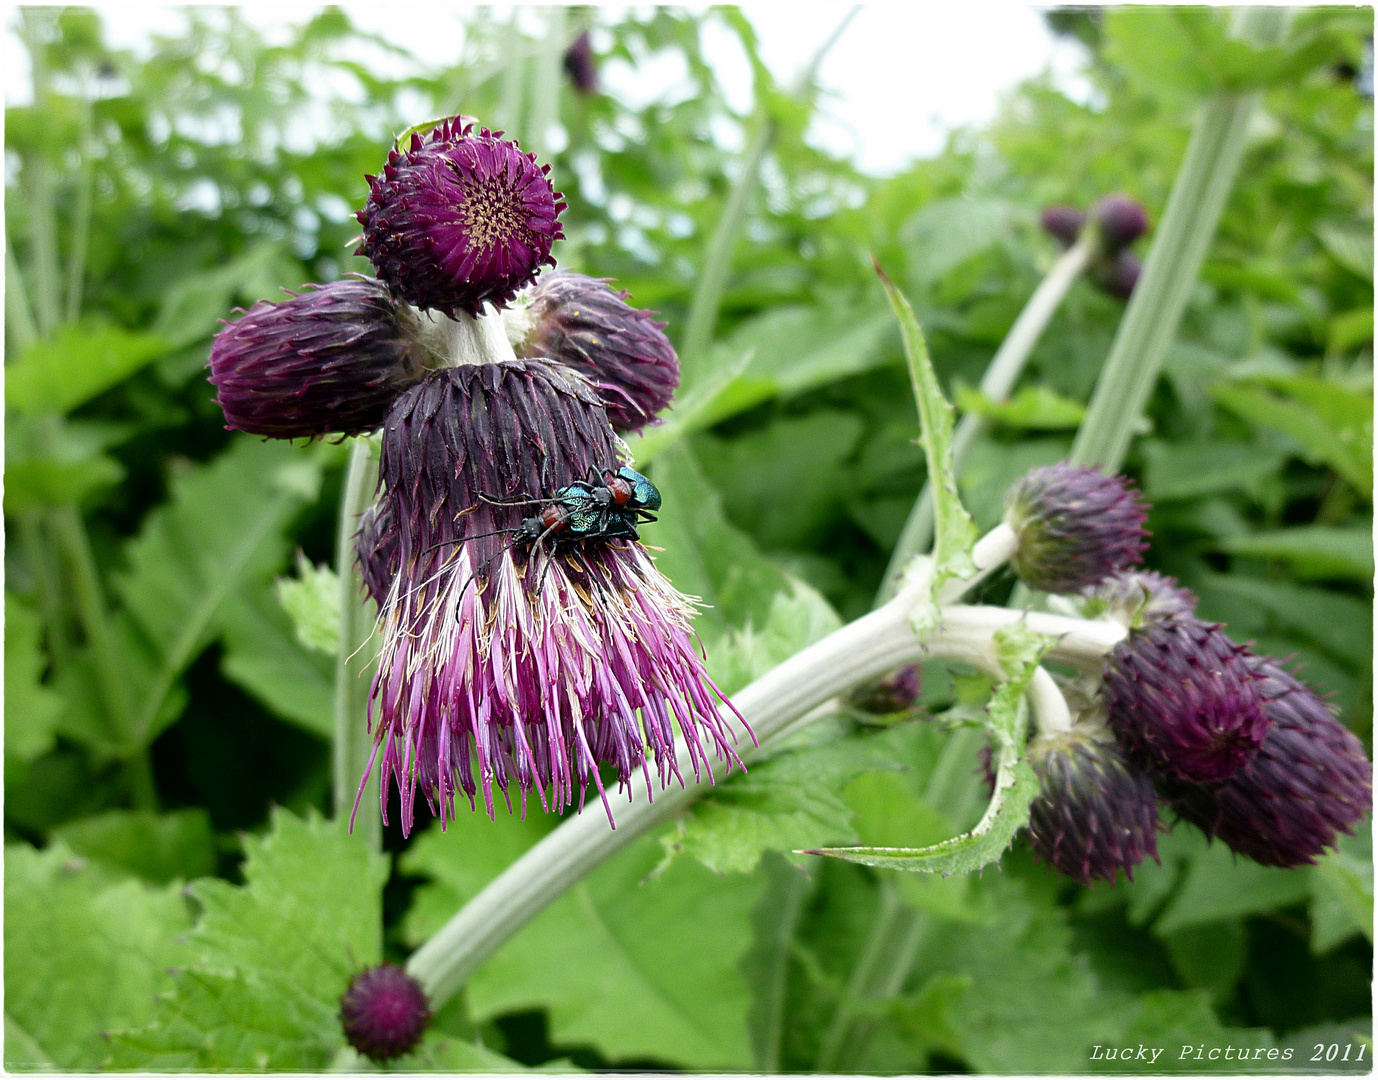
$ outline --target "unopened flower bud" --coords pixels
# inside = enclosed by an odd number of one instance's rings
[[[1147,544],[1146,509],[1127,480],[1120,475],[1108,476],[1092,468],[1064,463],[1032,470],[1009,490],[1005,503],[1005,522],[1017,536],[1017,547],[1010,561],[1017,575],[1028,587],[1055,593],[1072,593],[1088,588],[1140,561]]]
[[[1322,700],[1269,657],[1249,656],[1246,663],[1259,678],[1264,711],[1272,725],[1257,753],[1230,779],[1214,785],[1169,785],[1166,789],[1177,812],[1236,851],[1264,865],[1288,868],[1314,863],[1324,850],[1334,845],[1340,832],[1350,833],[1372,806],[1372,767],[1358,738],[1337,720]]]
[[[577,92],[584,96],[589,96],[597,93],[599,88],[598,76],[588,31],[584,31],[578,36],[565,53],[563,61],[565,70]]]
[[[1103,199],[1093,208],[1092,215],[1101,231],[1102,243],[1107,252],[1113,254],[1130,245],[1147,231],[1149,223],[1146,211],[1140,203],[1126,195],[1113,195]]]
[[[668,404],[679,381],[679,361],[661,323],[648,311],[635,309],[627,303],[628,294],[613,291],[606,281],[567,271],[543,274],[530,296],[505,313],[504,320],[516,354],[521,358],[552,359],[576,369],[596,387],[613,426],[618,431],[640,431]]]
[[[1130,763],[1101,723],[1080,722],[1070,731],[1039,735],[1029,746],[1029,760],[1039,780],[1039,792],[1030,807],[1028,838],[1035,853],[1063,874],[1088,886],[1095,878],[1113,882],[1121,869],[1131,880],[1133,869],[1150,856],[1157,860],[1156,834],[1161,829],[1153,780]]]
[[[381,611],[398,570],[400,561],[399,550],[400,538],[386,501],[372,504],[361,515],[355,538],[356,559],[366,591]]]
[[[420,1043],[431,1014],[426,995],[420,984],[402,968],[388,962],[364,970],[353,978],[340,1002],[340,1017],[346,1040],[360,1053],[376,1062],[388,1061],[408,1054]]]
[[[1156,776],[1195,782],[1214,782],[1231,778],[1255,755],[1268,730],[1257,677],[1248,665],[1248,650],[1232,642],[1217,625],[1186,616],[1146,622],[1115,647],[1106,662],[1103,690],[1109,722],[1131,760]]]
[[[1142,271],[1142,264],[1138,257],[1128,250],[1122,250],[1110,258],[1099,262],[1093,266],[1091,273],[1092,280],[1105,292],[1121,300],[1128,300],[1132,295]]]
[[[542,264],[555,265],[550,253],[554,241],[564,237],[557,216],[566,206],[547,178],[549,167],[537,165],[535,155],[521,152],[517,144],[483,128],[476,135],[457,118],[441,123],[425,141],[415,133],[406,149],[390,151],[382,176],[368,178],[372,187],[366,207],[356,215],[363,226],[363,243],[356,253],[367,255],[394,293],[418,307],[439,309],[452,317],[457,309],[478,316],[485,301],[499,308],[512,300],[517,290],[532,281]]]
[[[374,279],[349,278],[322,286],[307,286],[307,291],[275,304],[263,300],[217,335],[209,357],[210,377],[229,428],[277,438],[312,437],[330,433],[357,434],[380,427],[394,398],[425,376],[426,350],[419,340],[416,314],[396,304],[384,286]]]
[[[1136,570],[1118,574],[1086,590],[1082,607],[1088,617],[1109,617],[1129,628],[1168,618],[1194,615],[1196,598],[1190,591],[1178,585],[1176,579],[1148,570]]]
[[[1064,247],[1070,247],[1075,243],[1086,220],[1086,214],[1070,206],[1056,205],[1045,208],[1040,215],[1040,224],[1043,230],[1053,237]]]
[[[863,711],[880,715],[885,715],[903,712],[911,708],[920,696],[922,688],[922,675],[920,665],[916,663],[905,666],[884,679],[858,690],[851,697],[852,704]]]

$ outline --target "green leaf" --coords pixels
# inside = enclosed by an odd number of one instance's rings
[[[84,503],[96,492],[119,483],[125,476],[124,468],[113,457],[98,455],[83,460],[71,461],[37,458],[7,461],[5,473],[5,506],[8,513],[21,514],[53,506],[77,506]]]
[[[1268,386],[1283,393],[1284,397],[1257,386],[1233,384],[1216,388],[1215,398],[1226,408],[1252,422],[1284,432],[1298,445],[1302,458],[1312,464],[1331,466],[1364,495],[1371,495],[1373,484],[1373,391],[1359,392],[1326,380],[1296,376],[1267,379]]]
[[[706,426],[711,422],[710,415],[718,400],[749,366],[753,355],[750,349],[733,357],[719,358],[715,349],[709,373],[685,389],[661,417],[661,422],[627,441],[634,461],[643,467],[689,433]]]
[[[678,860],[663,874],[647,879],[659,860],[659,844],[649,838],[630,845],[566,892],[488,961],[468,983],[465,994],[474,1020],[540,1007],[548,1011],[551,1041],[558,1045],[593,1045],[609,1059],[648,1058],[696,1070],[748,1069],[753,1061],[745,1023],[750,994],[739,963],[751,940],[750,913],[761,892],[761,880],[739,876],[720,878],[690,860]],[[401,859],[404,872],[429,875],[436,883],[423,887],[405,923],[408,939],[419,943],[546,831],[542,816],[500,818],[495,824],[476,814],[459,817],[445,833],[430,829]]]
[[[1142,1074],[1149,1072],[1191,1075],[1206,1072],[1229,1074],[1267,1071],[1268,1052],[1275,1048],[1276,1040],[1266,1029],[1225,1028],[1211,1009],[1208,992],[1201,990],[1190,991],[1154,990],[1138,996],[1123,1011],[1123,1027],[1111,1038],[1106,1039],[1100,1057],[1087,1062],[1094,1072]],[[1138,1056],[1140,1046],[1163,1051],[1156,1061],[1147,1063]],[[1130,1047],[1129,1059],[1108,1057],[1110,1050]],[[1240,1058],[1242,1050],[1249,1054],[1249,1066],[1241,1069]],[[1225,1058],[1226,1048],[1232,1048],[1231,1058]],[[1277,1071],[1296,1071],[1295,1065]],[[1279,1051],[1273,1060],[1282,1060]]]
[[[6,402],[11,408],[28,413],[67,413],[128,378],[168,349],[167,341],[155,334],[134,333],[112,326],[84,324],[62,328],[54,336],[36,342],[22,351],[6,369]]]
[[[54,746],[58,717],[64,705],[61,697],[41,681],[46,662],[42,649],[42,621],[16,595],[5,592],[4,682],[5,698],[5,753],[7,758],[29,763]]]
[[[958,267],[999,243],[1009,235],[1016,216],[1015,207],[1006,200],[976,197],[957,197],[935,200],[916,213],[901,229],[901,236],[908,254],[909,281],[915,289],[922,291],[934,286]]]
[[[211,874],[215,869],[217,851],[209,815],[204,809],[196,808],[160,814],[149,811],[114,810],[65,825],[54,834],[78,854],[131,873],[155,884],[165,884],[175,879],[186,880]]]
[[[1281,560],[1289,564],[1295,573],[1302,578],[1328,579],[1337,578],[1367,584],[1372,581],[1374,572],[1372,534],[1368,527],[1338,527],[1307,525],[1221,540],[1220,546],[1231,554]]]
[[[328,740],[333,734],[334,660],[303,645],[298,629],[271,590],[266,585],[255,585],[228,597],[216,620],[224,635],[225,648],[220,667],[226,678],[239,685],[276,715]]]
[[[1236,575],[1208,574],[1201,583],[1203,596],[1209,594],[1213,601],[1219,593],[1259,606],[1282,627],[1302,633],[1331,653],[1357,666],[1366,666],[1371,656],[1372,616],[1370,605],[1336,591]]]
[[[191,924],[186,905],[177,887],[152,888],[80,859],[59,840],[40,852],[23,845],[7,846],[5,862],[5,985],[7,1033],[11,1019],[28,1037],[5,1042],[5,1065],[12,1069],[42,1067],[44,1060],[66,1070],[94,1071],[108,1058],[104,1031],[147,1023],[154,1014],[154,996],[172,983],[166,967],[182,961],[186,954],[177,937]]]
[[[163,297],[162,307],[152,329],[168,342],[168,349],[179,349],[210,337],[218,331],[222,319],[232,318],[229,313],[236,300],[248,306],[260,299],[287,300],[282,288],[284,281],[294,285],[299,281],[300,265],[284,253],[282,242],[275,240],[259,240],[240,256],[212,269],[187,275],[172,284]],[[195,367],[202,367],[204,357]]]
[[[1374,250],[1372,230],[1341,227],[1327,223],[1320,223],[1314,231],[1328,253],[1342,265],[1360,277],[1370,282],[1374,281]]]
[[[957,381],[954,386],[957,407],[964,412],[973,413],[988,421],[1019,430],[1052,430],[1075,429],[1084,417],[1085,411],[1083,406],[1043,385],[1026,386],[1007,401],[994,401],[979,390]]]
[[[194,468],[173,479],[171,499],[148,516],[139,535],[125,546],[126,571],[115,580],[127,611],[151,648],[153,663],[147,679],[136,682],[130,739],[141,744],[156,736],[160,721],[170,722],[162,707],[178,676],[215,636],[217,615],[226,599],[254,579],[264,580],[280,566],[284,553],[282,530],[299,507],[315,498],[320,478],[319,456],[289,445],[242,437],[209,465]]]
[[[306,647],[332,657],[338,653],[340,637],[340,583],[335,571],[326,564],[315,566],[298,551],[295,577],[279,577],[275,586],[278,601],[294,623],[297,639]]]
[[[1221,919],[1268,911],[1300,902],[1310,895],[1310,884],[1307,874],[1264,866],[1236,856],[1221,843],[1214,843],[1199,851],[1190,861],[1182,884],[1153,927],[1157,934],[1166,935],[1186,927],[1214,922]]]
[[[204,879],[189,886],[203,913],[185,945],[193,961],[177,972],[173,991],[160,999],[155,1020],[146,1027],[112,1035],[115,1065],[122,1068],[257,1069],[324,1070],[344,1044],[338,1017],[338,1002],[354,972],[380,961],[382,940],[381,889],[388,876],[388,859],[348,835],[342,825],[311,815],[306,821],[278,809],[267,837],[245,839],[244,886],[217,879]]]
[[[807,900],[816,884],[804,870],[778,857],[765,859],[762,868],[767,884],[752,915],[753,941],[751,948],[743,957],[743,969],[751,988],[752,1004],[747,1018],[756,1070],[765,1073],[780,1072],[782,1047],[788,1015],[789,970],[796,945],[796,936]]]
[[[1338,848],[1327,853],[1310,872],[1313,892],[1311,907],[1312,930],[1311,949],[1317,955],[1324,954],[1358,932],[1371,943],[1373,939],[1373,913],[1374,879],[1371,836],[1362,832],[1354,836],[1342,836]]]
[[[1038,781],[1031,767],[1020,757],[1028,707],[1024,694],[1041,658],[1055,642],[1032,632],[1020,622],[995,633],[998,660],[1006,677],[996,688],[988,709],[988,722],[998,757],[994,793],[983,817],[970,832],[926,847],[871,847],[815,849],[807,853],[833,856],[875,867],[949,874],[971,873],[999,859],[1028,820],[1029,808],[1038,791]]]
[[[1280,470],[1285,456],[1278,450],[1253,443],[1226,442],[1207,440],[1174,443],[1160,440],[1145,440],[1141,446],[1146,460],[1143,491],[1146,498],[1155,503],[1183,499],[1241,489],[1247,490]]]
[[[933,588],[949,578],[974,573],[970,552],[976,540],[975,526],[961,503],[956,484],[952,452],[953,409],[942,395],[922,331],[907,300],[877,266],[877,271],[900,325],[913,390],[920,414],[922,440],[935,502],[934,563]]]
[[[716,643],[708,662],[708,669],[718,686],[726,693],[732,693],[746,686],[804,648],[822,639],[841,627],[842,621],[823,596],[802,581],[788,577],[784,579],[785,588],[773,595],[765,620],[758,629],[751,620],[741,628],[733,627]]]

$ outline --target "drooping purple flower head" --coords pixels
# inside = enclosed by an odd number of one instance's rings
[[[1194,615],[1197,600],[1193,593],[1179,585],[1175,579],[1150,570],[1136,570],[1118,574],[1084,591],[1083,609],[1088,617],[1106,616],[1130,628],[1167,618]]]
[[[866,712],[883,715],[903,712],[913,707],[922,692],[922,671],[919,664],[914,663],[905,666],[886,677],[868,686],[863,687],[851,695],[850,701],[856,707]]]
[[[1139,562],[1147,545],[1146,509],[1125,477],[1106,475],[1093,468],[1064,463],[1032,470],[1008,491],[1005,502],[1005,523],[1016,533],[1019,543],[1010,563],[1022,581],[1031,588],[1057,593],[1073,593],[1093,585]]]
[[[504,317],[515,352],[522,358],[549,358],[575,368],[596,386],[615,430],[636,432],[650,423],[669,402],[679,382],[679,360],[664,331],[665,324],[655,321],[651,312],[630,307],[628,294],[612,290],[606,281],[567,271],[543,274],[524,305],[520,300]]]
[[[584,31],[575,40],[566,51],[563,60],[565,70],[577,92],[585,97],[598,93],[599,87],[598,75],[588,31]]]
[[[398,567],[399,538],[389,508],[384,504],[376,503],[363,510],[355,536],[356,560],[365,589],[380,611],[385,603]]]
[[[1040,216],[1040,224],[1044,231],[1053,237],[1064,247],[1070,247],[1075,243],[1086,220],[1086,215],[1074,207],[1062,205],[1054,205],[1044,209]]]
[[[1258,678],[1248,664],[1248,650],[1229,640],[1218,624],[1206,623],[1190,615],[1146,622],[1115,647],[1105,663],[1103,693],[1110,724],[1132,762],[1159,777],[1172,777],[1191,782],[1214,782],[1230,778],[1249,762],[1264,739],[1270,722],[1264,712]]]
[[[1138,202],[1127,195],[1112,195],[1100,200],[1093,209],[1092,217],[1100,228],[1103,248],[1110,254],[1117,253],[1146,233],[1149,223],[1146,209]]]
[[[376,1062],[388,1061],[408,1054],[420,1043],[431,1014],[425,992],[417,981],[396,964],[386,962],[363,970],[352,979],[340,1003],[340,1018],[347,1041],[360,1053]]]
[[[312,437],[332,433],[357,434],[379,428],[393,399],[424,376],[427,353],[414,312],[396,304],[386,288],[376,280],[359,277],[315,287],[281,302],[258,301],[243,317],[219,331],[209,358],[210,377],[229,428],[277,438]]]
[[[1118,299],[1127,301],[1132,295],[1142,271],[1142,263],[1134,253],[1126,249],[1118,252],[1112,257],[1099,261],[1092,267],[1091,278],[1102,290]]]
[[[574,372],[555,364],[521,360],[443,369],[402,395],[390,413],[383,435],[380,509],[361,534],[361,562],[372,560],[393,576],[380,615],[383,643],[373,694],[385,805],[391,778],[401,788],[403,833],[409,832],[418,788],[443,822],[453,815],[457,788],[473,800],[481,787],[486,811],[493,814],[493,786],[505,793],[515,780],[523,799],[533,786],[544,806],[562,810],[593,781],[607,804],[597,766],[610,763],[624,786],[639,768],[651,795],[650,759],[663,786],[678,772],[673,747],[675,724],[687,741],[694,770],[710,769],[708,747],[732,765],[732,739],[690,636],[691,605],[663,577],[639,544],[624,538],[536,544],[516,539],[523,519],[539,517],[546,507],[495,505],[487,499],[533,498],[547,503],[559,488],[617,464],[614,435],[594,389]]]
[[[1132,880],[1133,869],[1149,857],[1157,859],[1156,835],[1161,829],[1153,780],[1129,762],[1108,731],[1098,722],[1082,721],[1068,732],[1041,735],[1029,745],[1029,759],[1039,780],[1039,792],[1030,807],[1028,837],[1035,854],[1066,876],[1089,886],[1095,878],[1113,882],[1120,870]]]
[[[1264,711],[1272,725],[1256,755],[1230,779],[1216,785],[1168,785],[1165,789],[1178,813],[1236,851],[1264,865],[1290,868],[1312,863],[1337,840],[1339,832],[1349,833],[1372,808],[1372,767],[1358,738],[1338,721],[1324,702],[1271,658],[1251,655],[1246,662],[1260,680]]]
[[[546,177],[550,168],[485,128],[476,133],[457,118],[440,123],[427,140],[414,133],[406,150],[391,150],[381,177],[368,177],[372,189],[365,207],[356,215],[363,226],[363,243],[356,253],[366,255],[395,294],[420,308],[435,308],[453,317],[456,309],[477,316],[486,301],[499,309],[514,298],[516,290],[533,281],[542,264],[555,265],[550,255],[553,242],[564,237],[557,216],[566,207]]]

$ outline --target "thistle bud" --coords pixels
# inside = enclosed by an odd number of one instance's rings
[[[1146,233],[1149,224],[1146,211],[1140,203],[1126,195],[1113,195],[1103,199],[1093,208],[1092,215],[1100,229],[1104,249],[1109,253],[1115,253],[1126,247]]]
[[[306,291],[278,304],[260,300],[239,320],[226,326],[216,337],[209,356],[210,377],[229,428],[277,438],[311,437],[331,433],[355,435],[380,427],[394,398],[424,377],[426,350],[419,340],[416,314],[398,306],[378,280],[352,277],[324,286],[308,286]]]
[[[1249,666],[1247,650],[1233,643],[1217,625],[1189,616],[1152,621],[1134,630],[1109,655],[1104,674],[1103,693],[1110,724],[1132,762],[1160,777],[1196,782],[1219,782],[1235,774],[1254,756],[1267,733],[1270,722],[1263,711],[1258,678]]]
[[[1111,258],[1095,265],[1092,270],[1092,279],[1102,290],[1118,299],[1127,301],[1132,295],[1142,271],[1142,263],[1131,251],[1121,250]]]
[[[636,432],[650,423],[669,402],[679,381],[679,361],[661,323],[654,320],[651,312],[630,307],[627,293],[613,291],[606,281],[571,272],[559,271],[543,275],[525,304],[520,302],[504,316],[517,357],[552,359],[576,369],[595,385],[615,430]]]
[[[852,695],[851,703],[863,711],[879,715],[885,715],[903,712],[913,707],[922,692],[922,673],[918,663],[907,665],[878,682],[862,688]]]
[[[1069,206],[1057,205],[1045,208],[1040,215],[1040,224],[1043,230],[1053,237],[1066,249],[1075,243],[1086,220],[1086,215],[1081,211]]]
[[[386,962],[364,970],[353,978],[340,1002],[340,1017],[346,1039],[357,1051],[375,1062],[388,1061],[408,1054],[420,1043],[431,1014],[425,992],[416,980],[395,964]]]
[[[1358,738],[1338,721],[1319,697],[1268,657],[1249,656],[1246,663],[1259,680],[1264,712],[1272,724],[1256,755],[1231,778],[1215,785],[1172,785],[1167,789],[1176,812],[1237,852],[1265,865],[1289,868],[1314,863],[1324,850],[1334,845],[1340,832],[1349,833],[1372,807],[1372,767]]]
[[[356,253],[366,255],[393,292],[418,307],[438,309],[453,317],[456,309],[477,316],[486,301],[499,309],[514,298],[516,290],[533,281],[541,264],[555,265],[550,253],[554,241],[564,237],[557,216],[566,206],[547,178],[549,166],[537,166],[534,154],[523,154],[516,143],[498,138],[502,133],[462,126],[458,118],[442,122],[425,141],[415,133],[406,151],[391,150],[381,177],[367,177],[372,187],[367,204],[357,216],[363,227],[363,243]]]
[[[1146,508],[1123,476],[1107,476],[1094,469],[1064,463],[1032,470],[1009,490],[1005,503],[1005,522],[1017,535],[1017,547],[1010,561],[1019,577],[1028,587],[1055,593],[1071,593],[1090,587],[1140,561],[1147,544]]]
[[[384,501],[370,506],[361,515],[355,538],[356,559],[365,589],[380,611],[384,605],[400,563],[399,550],[400,538],[390,510]]]
[[[585,31],[578,36],[565,53],[563,60],[565,70],[577,92],[583,96],[589,96],[597,93],[599,88],[597,71],[593,56],[589,33]]]
[[[1061,873],[1088,886],[1097,878],[1113,882],[1121,869],[1131,880],[1133,869],[1148,857],[1157,859],[1156,836],[1161,827],[1153,781],[1130,763],[1101,723],[1079,722],[1071,731],[1040,735],[1029,746],[1029,760],[1039,780],[1039,792],[1030,807],[1028,838],[1035,853]]]
[[[1193,615],[1197,601],[1194,594],[1179,585],[1175,579],[1147,569],[1118,574],[1084,591],[1083,610],[1088,617],[1108,617],[1127,627],[1135,627],[1167,618]]]

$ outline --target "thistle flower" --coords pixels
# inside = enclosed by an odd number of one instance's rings
[[[1118,644],[1107,659],[1102,692],[1110,723],[1131,761],[1158,777],[1195,782],[1213,782],[1228,779],[1249,762],[1266,736],[1270,722],[1263,709],[1258,679],[1248,662],[1246,649],[1233,643],[1218,626],[1186,615],[1147,622]]]
[[[340,1003],[341,1024],[347,1041],[362,1054],[376,1062],[388,1061],[405,1055],[419,1044],[431,1015],[427,998],[420,984],[400,967],[389,961],[363,970],[352,979]]]
[[[599,88],[597,72],[588,31],[584,31],[577,37],[564,54],[563,62],[565,70],[577,92],[583,96],[589,96],[597,93]]]
[[[1029,759],[1039,780],[1039,792],[1030,807],[1028,837],[1035,854],[1066,876],[1088,885],[1098,878],[1113,882],[1121,869],[1131,880],[1133,869],[1149,856],[1157,860],[1156,834],[1161,828],[1153,780],[1130,764],[1102,723],[1082,720],[1071,731],[1039,735],[1029,746]]]
[[[1135,241],[1147,231],[1149,224],[1146,209],[1139,203],[1127,195],[1113,195],[1100,200],[1092,210],[1092,217],[1100,228],[1103,247],[1109,254],[1115,254]]]
[[[395,303],[385,287],[376,280],[359,277],[316,286],[277,304],[259,300],[240,320],[226,326],[216,337],[209,356],[210,377],[229,428],[277,438],[310,437],[330,433],[357,434],[380,427],[396,395],[424,377],[427,351],[419,337],[420,326],[413,312]]]
[[[1124,476],[1106,476],[1095,469],[1064,463],[1032,470],[1008,491],[1005,502],[1005,522],[1017,535],[1017,549],[1010,561],[1016,573],[1030,588],[1056,593],[1071,593],[1090,587],[1140,561],[1142,552],[1147,546],[1146,509]]]
[[[652,313],[629,306],[627,292],[614,292],[605,280],[565,271],[544,274],[525,303],[520,302],[503,316],[515,351],[520,358],[549,358],[575,368],[595,385],[616,431],[637,431],[655,420],[655,415],[668,404],[679,381],[679,360],[664,331],[665,324],[653,320]]]
[[[1147,569],[1121,573],[1085,590],[1082,608],[1088,617],[1109,617],[1127,627],[1137,627],[1151,621],[1194,615],[1196,596],[1178,584],[1175,579]]]
[[[859,690],[851,696],[852,704],[864,711],[880,715],[894,714],[910,709],[918,699],[922,690],[922,672],[919,664],[913,663],[900,668],[889,676]]]
[[[1066,249],[1075,243],[1086,220],[1086,214],[1070,206],[1056,205],[1045,208],[1040,215],[1040,224],[1044,231],[1053,237]]]
[[[363,243],[356,253],[367,255],[395,294],[418,307],[439,309],[452,317],[457,309],[478,316],[485,301],[499,309],[514,298],[516,290],[531,282],[542,264],[555,265],[550,253],[554,241],[564,237],[557,218],[565,206],[547,178],[549,166],[537,166],[534,154],[523,154],[516,143],[500,139],[501,133],[482,129],[476,135],[457,118],[442,122],[425,141],[414,133],[406,151],[391,150],[381,177],[367,177],[372,187],[367,204],[356,216],[363,226]]]
[[[1142,271],[1142,263],[1131,251],[1121,250],[1111,258],[1100,261],[1092,268],[1092,280],[1105,292],[1121,300],[1128,300],[1132,295]]]
[[[1233,850],[1265,865],[1289,868],[1314,863],[1324,850],[1334,845],[1340,832],[1349,833],[1372,807],[1372,767],[1358,738],[1338,721],[1324,702],[1271,658],[1251,655],[1246,662],[1259,681],[1264,711],[1272,726],[1255,756],[1230,779],[1215,785],[1171,785],[1169,792],[1174,809],[1213,838],[1218,837]]]
[[[375,503],[361,513],[359,525],[355,535],[356,559],[366,591],[380,611],[385,603],[398,567],[399,538],[390,512],[386,505]]]
[[[391,777],[402,791],[402,831],[409,834],[417,789],[443,821],[453,815],[456,788],[474,802],[479,787],[491,817],[494,785],[505,795],[514,779],[523,797],[534,786],[543,805],[562,810],[591,779],[608,805],[597,767],[611,763],[624,786],[639,767],[651,794],[649,759],[653,759],[661,787],[679,776],[673,746],[676,721],[695,769],[712,771],[705,742],[730,764],[737,761],[712,695],[717,693],[690,641],[691,604],[671,587],[637,543],[614,539],[559,545],[515,542],[523,517],[536,518],[542,507],[496,505],[479,497],[548,500],[556,489],[615,463],[615,438],[592,386],[560,365],[521,360],[443,369],[402,395],[389,414],[383,437],[380,507],[360,536],[362,561],[391,566],[390,539],[396,534],[396,567],[380,616],[384,644],[372,691],[385,806]]]

